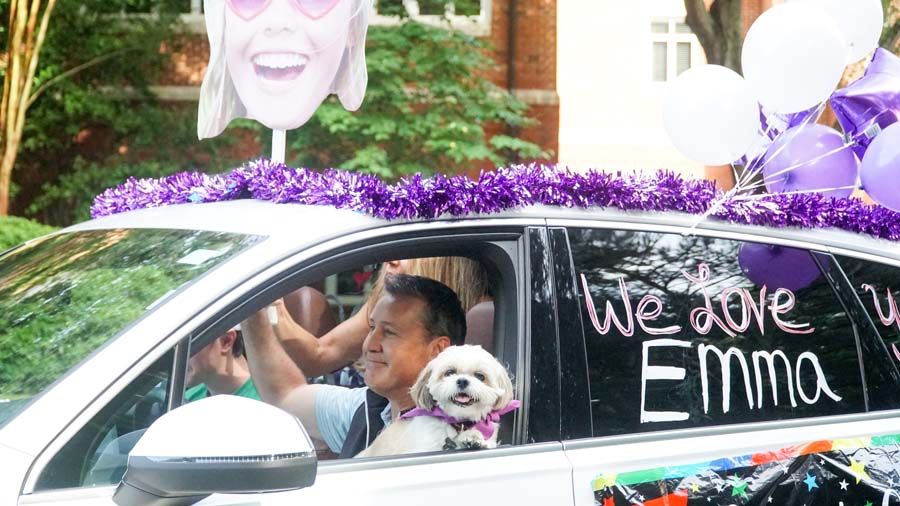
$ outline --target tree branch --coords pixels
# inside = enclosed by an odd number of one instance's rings
[[[706,53],[710,63],[716,63],[718,58],[716,56],[716,40],[718,36],[714,20],[706,7],[704,0],[684,0],[686,15],[686,21],[700,42]]]
[[[27,103],[26,108],[31,106],[37,98],[51,86],[80,72],[104,62],[114,57],[131,50],[127,48],[117,50],[94,58],[86,62],[65,71],[48,80],[38,87],[30,97]]]

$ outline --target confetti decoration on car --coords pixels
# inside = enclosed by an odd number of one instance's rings
[[[644,505],[715,506],[736,505],[835,506],[842,505],[900,505],[900,470],[897,465],[900,454],[900,434],[847,440],[819,441],[777,450],[720,459],[702,463],[658,468],[597,476],[591,483],[596,503],[605,506]]]

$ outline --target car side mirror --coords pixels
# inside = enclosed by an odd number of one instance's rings
[[[113,501],[120,506],[190,506],[213,493],[253,493],[283,491],[311,486],[315,480],[317,465],[315,449],[306,431],[297,418],[280,409],[256,400],[230,395],[218,395],[187,404],[162,416],[151,425],[129,454],[126,472],[113,497]]]

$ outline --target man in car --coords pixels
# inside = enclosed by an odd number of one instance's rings
[[[245,357],[243,341],[240,330],[235,328],[218,337],[192,356],[188,364],[185,385],[184,403],[190,402],[216,394],[231,394],[259,400],[260,398],[250,374],[249,366]]]
[[[363,344],[363,355],[366,365],[366,388],[350,389],[329,385],[309,384],[304,374],[279,344],[264,311],[259,311],[243,323],[250,366],[262,399],[297,416],[312,437],[323,441],[342,458],[349,458],[366,448],[384,427],[414,406],[409,390],[426,364],[448,346],[463,344],[466,331],[465,315],[456,294],[444,284],[424,277],[396,274],[386,280],[384,292],[374,306],[369,316],[369,332]]]

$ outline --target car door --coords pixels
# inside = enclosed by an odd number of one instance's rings
[[[563,451],[559,436],[559,377],[558,347],[549,264],[549,245],[543,226],[531,227],[508,220],[504,223],[480,222],[468,227],[459,223],[451,233],[428,229],[426,225],[393,228],[391,234],[373,238],[371,233],[363,234],[364,240],[354,242],[352,237],[341,239],[336,246],[322,245],[312,262],[305,253],[296,263],[288,260],[257,277],[246,290],[243,303],[232,303],[188,333],[197,341],[241,320],[254,304],[263,304],[267,297],[280,296],[309,277],[337,271],[362,259],[369,262],[401,255],[473,254],[496,266],[499,296],[494,328],[500,332],[496,353],[514,371],[517,397],[523,401],[523,408],[509,419],[510,427],[500,430],[509,443],[490,450],[402,456],[351,461],[321,461],[315,485],[303,490],[251,495],[214,494],[200,503],[206,505],[353,504],[458,504],[462,502],[491,501],[531,504],[572,504],[571,466]],[[20,504],[111,504],[115,471],[86,486],[61,490],[43,489],[22,498]],[[165,384],[183,384],[186,342],[180,342],[181,347],[165,355],[156,365],[165,372]],[[236,437],[252,433],[252,428],[235,427]],[[152,383],[144,374],[141,388]],[[102,413],[123,411],[111,406]]]
[[[380,238],[380,255],[388,251],[408,251],[408,240],[415,240],[419,256],[481,251],[485,260],[492,255],[507,255],[506,259],[494,257],[493,262],[498,265],[508,261],[509,271],[501,268],[499,284],[515,287],[517,301],[504,300],[497,310],[517,313],[515,326],[500,323],[507,329],[499,354],[506,363],[515,362],[517,397],[523,400],[524,409],[515,417],[513,443],[488,450],[417,455],[347,461],[321,462],[315,485],[307,489],[259,496],[254,504],[417,504],[456,505],[461,503],[490,502],[505,504],[563,505],[572,503],[571,467],[559,441],[558,355],[547,237],[543,227],[530,227],[502,237],[495,231],[479,233],[458,230],[450,237]],[[205,504],[218,505],[244,504],[240,495],[211,497]],[[485,252],[488,239],[495,248]]]
[[[876,376],[865,374],[861,351],[874,346],[876,328],[859,317],[860,309],[838,263],[819,246],[797,243],[773,242],[758,236],[694,234],[658,227],[654,230],[598,228],[587,222],[551,222],[553,246],[558,261],[557,292],[570,295],[562,307],[579,307],[559,319],[577,321],[560,334],[561,347],[586,350],[562,364],[562,377],[585,378],[587,389],[575,389],[572,402],[580,404],[573,416],[563,418],[566,454],[572,461],[576,505],[662,504],[897,504],[898,414],[877,406],[868,393],[892,388],[870,385]]]

